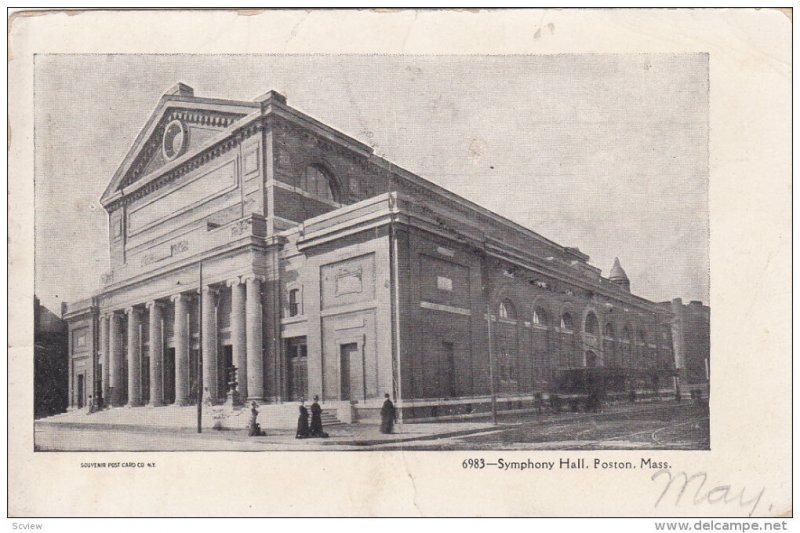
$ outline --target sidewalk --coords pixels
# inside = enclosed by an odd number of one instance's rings
[[[44,450],[90,450],[127,449],[141,451],[182,450],[291,450],[362,449],[402,446],[407,443],[434,445],[438,441],[466,436],[506,431],[523,424],[535,426],[562,421],[567,422],[593,419],[607,415],[623,413],[639,413],[658,410],[661,406],[675,405],[671,402],[650,402],[633,405],[623,404],[607,407],[604,413],[571,412],[534,414],[503,414],[495,425],[487,418],[479,421],[418,423],[395,425],[395,433],[381,434],[378,424],[345,424],[326,427],[329,438],[296,439],[293,430],[265,427],[266,435],[262,437],[248,437],[246,430],[215,430],[205,427],[200,435],[193,429],[139,425],[91,424],[69,421],[55,422],[44,420],[35,422],[37,446]]]

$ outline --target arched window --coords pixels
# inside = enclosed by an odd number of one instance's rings
[[[615,331],[613,326],[611,323],[607,323],[605,327],[605,336],[614,339],[615,335]]]
[[[499,305],[498,313],[500,318],[504,319],[515,320],[517,319],[516,311],[512,303],[508,300],[503,300]]]
[[[330,177],[319,168],[315,166],[309,166],[304,171],[300,179],[300,188],[315,197],[327,201],[336,201],[336,197],[334,189],[334,185]]]
[[[594,335],[599,335],[599,325],[598,320],[594,312],[590,312],[586,317],[584,328],[584,332]]]
[[[549,322],[548,317],[546,311],[542,308],[537,306],[534,311],[533,316],[533,324],[535,324],[543,326],[547,326]]]
[[[292,317],[300,315],[299,289],[293,289],[289,291],[289,316]]]
[[[574,327],[572,318],[569,312],[564,312],[561,317],[561,329],[572,331]]]

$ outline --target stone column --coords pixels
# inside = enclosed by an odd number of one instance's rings
[[[228,284],[231,288],[231,309],[230,322],[233,363],[237,368],[237,376],[239,397],[245,400],[248,396],[248,384],[247,359],[245,306],[246,296],[245,283],[241,282],[238,277],[229,281]]]
[[[202,333],[203,337],[202,347],[203,373],[203,401],[207,401],[210,398],[212,402],[218,400],[217,374],[217,328],[216,311],[217,291],[209,286],[202,288],[202,321],[203,329]]]
[[[175,403],[178,405],[187,405],[189,401],[189,352],[190,342],[187,315],[188,317],[188,297],[183,294],[172,295],[171,299],[174,303],[174,328],[173,328],[175,355]]]
[[[116,406],[122,405],[123,392],[125,387],[123,371],[123,354],[122,319],[120,313],[112,312],[109,316],[109,367],[110,385],[112,389],[111,398],[111,405]]]
[[[261,293],[261,278],[249,275],[246,279],[246,318],[247,382],[248,400],[263,400],[264,394],[263,371],[262,316]]]
[[[109,406],[111,399],[109,395],[110,385],[109,377],[110,375],[110,370],[109,366],[110,362],[109,339],[109,318],[105,315],[101,315],[99,323],[99,348],[100,352],[99,359],[102,365],[101,382],[101,389],[104,406]]]
[[[139,309],[135,307],[129,307],[126,311],[128,318],[128,401],[127,405],[131,407],[142,405],[141,372],[141,350],[140,333],[139,328],[141,324],[141,313]]]
[[[163,334],[162,336],[163,326],[162,322],[163,314],[163,306],[162,302],[152,301],[147,304],[149,312],[149,344],[150,366],[149,370],[150,376],[150,398],[149,405],[156,407],[164,405],[163,398]]]

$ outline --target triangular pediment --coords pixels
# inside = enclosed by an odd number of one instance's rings
[[[101,202],[122,189],[155,172],[160,168],[177,159],[196,150],[257,108],[257,103],[194,97],[192,89],[179,83],[177,87],[164,95],[133,143],[128,153],[103,194]]]

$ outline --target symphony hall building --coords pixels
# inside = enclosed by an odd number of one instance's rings
[[[100,199],[108,214],[110,270],[103,275],[99,291],[87,299],[62,305],[69,328],[69,396],[72,409],[102,402],[104,407],[195,403],[200,388],[206,402],[222,403],[233,386],[241,398],[269,404],[286,404],[319,395],[327,410],[349,410],[354,417],[371,416],[389,392],[409,419],[485,413],[493,390],[499,396],[502,409],[527,408],[537,399],[585,392],[588,382],[602,383],[605,395],[654,394],[674,392],[680,376],[673,350],[673,315],[670,307],[636,296],[618,260],[606,278],[578,248],[563,246],[376,156],[370,147],[288,106],[284,95],[271,91],[251,102],[194,96],[193,88],[179,83],[162,97]]]

